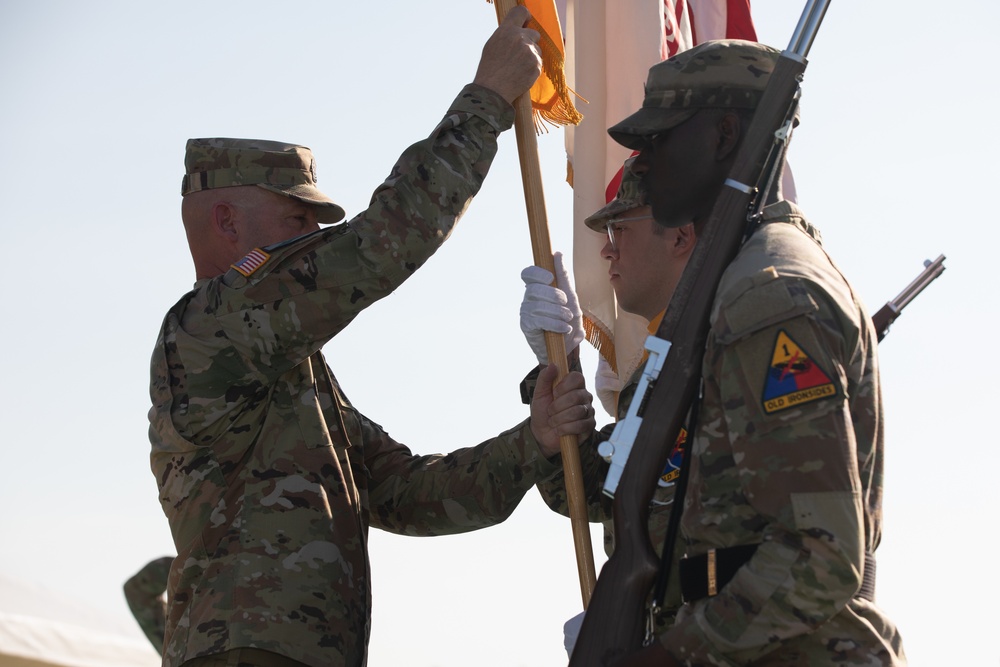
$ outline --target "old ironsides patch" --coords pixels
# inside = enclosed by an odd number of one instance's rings
[[[835,396],[838,391],[829,376],[811,359],[809,354],[783,330],[779,330],[773,350],[771,363],[766,376],[762,399],[764,411],[770,414],[814,401]]]

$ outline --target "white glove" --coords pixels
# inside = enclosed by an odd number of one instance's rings
[[[584,611],[571,618],[564,623],[564,646],[567,653],[568,657],[572,658],[572,652],[580,632],[586,611]]]
[[[544,331],[565,334],[565,345],[567,354],[577,347],[584,338],[582,315],[577,296],[571,285],[568,273],[563,266],[561,253],[557,252],[553,255],[557,287],[552,286],[553,274],[538,266],[527,266],[520,275],[525,284],[525,292],[520,311],[520,328],[540,364],[545,365],[549,364],[544,335]]]

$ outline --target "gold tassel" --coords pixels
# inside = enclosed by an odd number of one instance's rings
[[[541,33],[540,45],[543,63],[543,74],[551,83],[556,93],[547,106],[542,107],[533,100],[533,115],[537,135],[548,131],[547,126],[578,125],[584,117],[573,104],[572,96],[580,98],[584,103],[588,102],[567,86],[564,69],[565,65],[562,49],[553,42],[551,38],[533,18],[528,24]]]
[[[613,372],[618,373],[617,361],[615,351],[615,346],[613,338],[610,332],[605,329],[602,325],[585,314],[583,317],[584,332],[588,341],[609,364]]]
[[[533,17],[527,25],[540,33],[539,45],[542,57],[542,74],[555,93],[546,101],[541,101],[532,96],[532,116],[536,134],[548,133],[548,126],[577,125],[584,117],[574,106],[572,97],[577,97],[585,103],[588,101],[567,86],[564,70],[565,64],[561,42],[557,43],[552,35]],[[516,0],[520,6],[531,5],[525,0]],[[562,42],[561,32],[555,36]],[[487,0],[491,5],[493,0]],[[532,91],[538,86],[537,82]]]

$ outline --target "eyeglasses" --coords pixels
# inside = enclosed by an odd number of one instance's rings
[[[620,217],[610,218],[606,224],[608,238],[612,249],[617,252],[619,250],[618,246],[618,242],[616,238],[616,228],[619,234],[621,232],[620,225],[623,223],[647,220],[653,220],[653,216],[647,214],[646,216]]]

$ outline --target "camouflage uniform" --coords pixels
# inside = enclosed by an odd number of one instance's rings
[[[439,535],[468,531],[504,521],[530,487],[558,470],[539,451],[526,422],[475,447],[443,455],[416,456],[350,404],[322,356],[320,348],[367,306],[392,292],[440,246],[479,187],[495,155],[497,135],[512,125],[513,108],[489,90],[469,85],[430,137],[406,149],[367,210],[349,222],[267,248],[218,277],[202,280],[167,313],[151,362],[151,460],[178,554],[170,574],[170,602],[163,665],[175,667],[192,658],[252,645],[315,667],[365,665],[370,623],[371,591],[366,543],[369,525],[405,535]]]
[[[603,485],[609,466],[597,453],[597,446],[602,442],[609,439],[616,424],[609,424],[604,427],[580,448],[582,477],[590,522],[602,524],[605,553],[610,557],[614,550],[615,544],[612,515],[612,500],[603,493]],[[657,555],[661,557],[673,501],[683,442],[674,447],[651,501],[647,527],[651,543]],[[657,630],[662,633],[668,628],[682,603],[680,586],[677,574],[677,564],[683,554],[683,547],[679,545],[674,550],[671,574],[656,622]],[[565,489],[565,479],[561,471],[556,476],[537,485],[545,503],[553,510],[569,517],[569,507]],[[639,367],[620,391],[616,419],[620,421],[627,415],[631,402],[644,369]]]
[[[138,572],[127,580],[122,588],[130,610],[140,627],[158,653],[162,654],[166,614],[166,600],[165,596],[169,572],[173,557],[162,557],[149,562]]]
[[[781,202],[765,209],[763,222],[725,272],[715,297],[702,371],[704,390],[696,432],[689,450],[691,467],[681,527],[687,559],[682,584],[690,587],[696,575],[707,582],[702,593],[694,589],[672,627],[659,638],[668,652],[687,665],[905,665],[901,641],[894,626],[873,603],[862,597],[873,584],[873,568],[865,568],[881,537],[882,419],[875,332],[867,312],[822,248],[819,235],[792,204]],[[701,44],[650,68],[642,108],[607,130],[614,140],[627,147],[646,152],[652,137],[674,130],[701,109],[752,110],[758,107],[779,51],[753,42],[722,40]],[[734,576],[711,594],[709,559],[751,553],[735,559]]]
[[[819,235],[792,203],[780,202],[765,209],[763,222],[724,274],[714,301],[709,339],[703,365],[704,395],[692,455],[690,478],[682,524],[688,557],[735,545],[760,544],[753,556],[715,596],[705,597],[683,607],[674,626],[660,639],[673,655],[688,665],[902,665],[905,659],[897,630],[875,604],[858,596],[867,553],[875,551],[881,536],[883,428],[875,332],[865,308],[822,248]]]
[[[605,551],[609,558],[614,551],[614,537],[611,499],[603,493],[603,485],[609,466],[597,453],[597,446],[610,438],[616,424],[609,424],[596,433],[581,450],[581,465],[588,510],[588,521],[602,523]],[[683,442],[681,438],[675,445],[651,502],[648,529],[651,542],[658,556],[662,554],[682,453]],[[621,182],[613,200],[585,220],[587,228],[604,233],[608,223],[628,211],[647,205],[639,177],[630,169],[635,158],[629,158],[623,165]],[[673,568],[657,620],[657,628],[662,632],[668,627],[681,603],[681,591],[676,572],[676,565],[683,549],[674,548]],[[552,510],[569,517],[569,506],[565,491],[565,477],[561,474],[538,485],[542,498]],[[626,416],[644,369],[640,366],[618,392],[616,408],[616,420],[621,422]],[[529,380],[522,392],[524,402],[529,404],[531,388]],[[662,315],[649,325],[650,333],[655,333]]]

